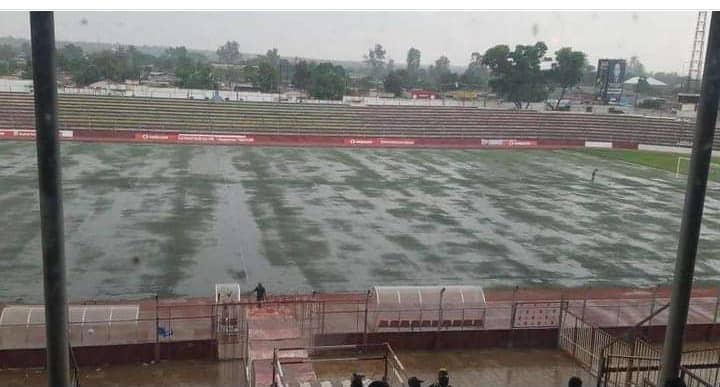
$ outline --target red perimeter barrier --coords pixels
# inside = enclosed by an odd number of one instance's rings
[[[231,145],[287,146],[347,147],[354,148],[479,148],[510,149],[534,149],[545,148],[549,149],[583,147],[584,140],[504,139],[412,137],[405,138],[361,137],[309,135],[271,135],[211,133],[187,133],[179,132],[92,130],[60,130],[61,140],[72,141],[119,142],[138,143],[157,143]],[[0,130],[0,139],[17,140],[28,140],[36,138],[34,130]],[[619,147],[628,148],[637,148],[636,144],[623,144]]]

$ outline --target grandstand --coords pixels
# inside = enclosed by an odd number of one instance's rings
[[[489,147],[561,147],[584,146],[586,142],[612,143],[612,147],[636,148],[638,144],[687,147],[691,143],[693,123],[675,119],[625,115],[500,110],[469,107],[368,106],[234,102],[213,103],[209,101],[105,96],[59,95],[60,130],[75,131],[75,139],[119,141],[147,140],[172,140],[167,136],[175,133],[258,136],[241,142],[272,145],[365,145],[461,147],[466,146]],[[0,93],[0,133],[34,129],[33,102],[31,93]],[[414,139],[418,141],[407,143],[354,141],[361,138]]]

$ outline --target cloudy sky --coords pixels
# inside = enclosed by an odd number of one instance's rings
[[[350,60],[361,60],[364,52],[376,42],[383,44],[392,59],[404,63],[408,47],[414,46],[421,50],[424,65],[445,54],[453,65],[465,65],[473,51],[483,52],[493,45],[503,43],[511,45],[533,43],[538,40],[545,41],[552,51],[564,46],[569,46],[586,52],[592,64],[600,57],[627,58],[636,54],[650,71],[687,71],[697,12],[614,12],[608,11],[584,12],[470,12],[350,11],[258,12],[92,12],[56,12],[56,36],[59,40],[119,43],[141,45],[182,45],[197,49],[214,49],[227,40],[237,40],[243,53],[264,53],[268,48],[277,47],[281,55]],[[27,12],[0,12],[0,36],[29,37],[29,25]]]

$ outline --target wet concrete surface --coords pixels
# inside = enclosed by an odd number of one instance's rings
[[[523,386],[552,387],[565,386],[569,377],[578,375],[590,386],[592,380],[569,357],[556,350],[516,350],[494,349],[492,350],[444,351],[430,352],[426,351],[400,352],[398,356],[410,375],[428,381],[423,385],[428,386],[436,375],[437,369],[443,367],[449,370],[451,377],[451,384],[456,387],[496,386],[519,387]],[[134,387],[156,387],[167,386],[190,387],[240,387],[244,385],[241,362],[199,362],[177,361],[145,366],[116,366],[93,369],[83,369],[81,373],[81,386],[109,387],[113,386]],[[362,373],[369,378],[382,377],[383,363],[375,360],[357,363],[316,363],[315,368],[320,380],[346,380],[352,372]],[[23,371],[0,371],[0,385],[10,387],[38,387],[47,385],[45,372],[34,370]]]
[[[63,143],[68,289],[71,299],[167,296],[206,296],[212,294],[214,283],[239,282],[245,290],[261,280],[273,292],[362,290],[378,284],[413,285],[438,283],[509,287],[650,286],[666,282],[673,267],[685,181],[668,172],[604,159],[579,151],[376,150]],[[0,219],[6,223],[0,236],[0,302],[40,302],[42,294],[41,283],[40,241],[34,144],[3,141],[0,145]],[[720,278],[720,186],[709,184],[696,273],[698,281],[715,285]],[[593,168],[600,168],[594,184],[589,181]]]

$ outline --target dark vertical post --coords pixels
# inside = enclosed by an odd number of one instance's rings
[[[67,328],[68,324],[65,278],[64,239],[60,152],[57,123],[57,92],[56,85],[54,20],[52,12],[30,12],[33,83],[34,87],[36,138],[41,225],[46,331],[48,385],[54,387],[65,387],[69,385],[69,361]]]
[[[154,358],[155,362],[160,362],[160,355],[159,334],[159,328],[160,330],[159,321],[159,298],[157,294],[155,294],[155,337],[154,354]]]
[[[695,135],[689,169],[685,200],[678,247],[668,322],[663,349],[661,368],[658,385],[663,386],[666,380],[678,376],[680,364],[684,333],[689,306],[695,262],[701,223],[718,108],[718,100],[720,96],[720,12],[713,12],[712,16],[700,99],[698,104]]]
[[[364,318],[363,343],[365,345],[366,345],[368,341],[368,315],[369,303],[371,294],[371,290],[368,290],[367,292],[365,305]]]

